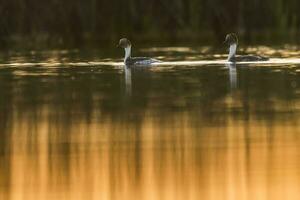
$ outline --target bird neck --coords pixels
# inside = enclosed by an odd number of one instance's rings
[[[228,59],[229,61],[233,58],[235,57],[237,48],[237,44],[235,43],[233,44],[231,44],[229,50],[229,54]]]
[[[129,46],[123,49],[125,49],[125,55],[124,62],[129,58],[131,57],[131,46]]]

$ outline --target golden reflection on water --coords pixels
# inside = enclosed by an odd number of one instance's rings
[[[31,62],[0,64],[0,88],[2,92],[0,99],[0,200],[142,200],[199,200],[254,200],[298,200],[300,196],[300,113],[298,73],[300,59],[275,59],[256,66],[231,65],[221,60],[211,61],[205,60],[162,63],[160,67],[136,70],[129,68],[122,69],[121,63],[112,61],[67,61],[63,67],[64,59],[50,59],[35,63]],[[178,49],[184,52],[190,49]]]
[[[157,117],[157,113],[147,111],[140,122],[129,122],[125,120],[99,119],[94,118],[89,124],[84,120],[75,120],[69,123],[51,119],[52,111],[44,106],[35,117],[14,113],[11,126],[11,134],[7,136],[9,151],[0,157],[1,161],[1,177],[0,198],[9,200],[30,199],[73,199],[122,199],[126,200],[139,199],[207,199],[212,200],[235,199],[243,200],[248,199],[265,200],[299,199],[300,191],[300,155],[299,120],[278,122],[274,124],[249,118],[246,122],[229,116],[220,124],[204,125],[202,117],[195,119],[187,112],[181,112],[167,117]]]

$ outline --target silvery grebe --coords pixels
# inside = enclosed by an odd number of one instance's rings
[[[262,61],[266,61],[270,59],[265,57],[253,55],[246,55],[236,56],[236,52],[238,44],[238,38],[236,34],[232,33],[229,34],[227,34],[225,39],[224,43],[229,45],[229,55],[227,60],[231,62],[245,62]]]
[[[118,46],[124,48],[125,52],[124,64],[127,65],[151,65],[153,63],[160,62],[160,61],[155,59],[144,57],[131,57],[131,47],[132,47],[131,43],[128,39],[124,38],[123,38],[121,39],[120,40]]]

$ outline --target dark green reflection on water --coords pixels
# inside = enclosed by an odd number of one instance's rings
[[[52,67],[40,66],[9,66],[0,68],[0,125],[1,131],[0,152],[0,199],[200,199],[254,199],[297,199],[299,195],[299,147],[300,142],[298,125],[300,117],[299,108],[299,73],[300,65],[274,66],[236,66],[214,65],[190,66],[166,66],[142,69],[95,65],[91,66],[77,66],[66,64]]]

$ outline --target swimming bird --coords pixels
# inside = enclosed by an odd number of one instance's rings
[[[270,59],[265,57],[253,55],[246,55],[236,56],[236,52],[238,44],[238,38],[236,34],[232,33],[229,34],[227,34],[225,39],[224,43],[229,45],[229,55],[227,60],[231,62],[247,62],[262,61],[266,61]]]
[[[132,47],[131,43],[128,39],[124,38],[120,39],[118,46],[124,48],[125,52],[124,63],[126,65],[152,65],[150,64],[160,62],[159,60],[154,59],[146,57],[131,57],[131,47]]]

